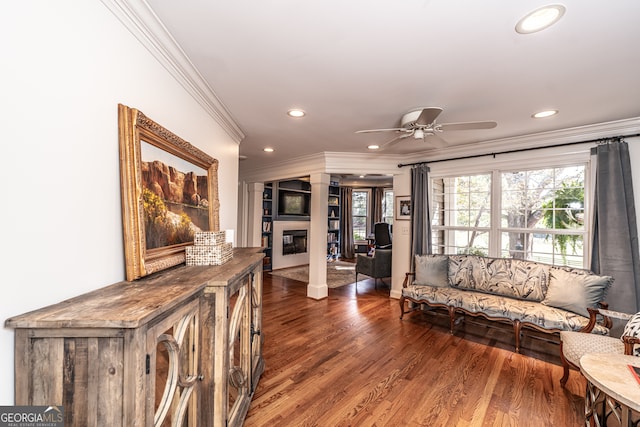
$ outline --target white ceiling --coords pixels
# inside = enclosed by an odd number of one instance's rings
[[[452,131],[441,135],[451,145],[461,145],[636,117],[640,116],[640,24],[640,0],[563,0],[567,10],[560,22],[545,31],[522,36],[514,31],[515,23],[525,14],[548,3],[539,1],[469,0],[348,0],[253,0],[216,1],[210,0],[147,0],[150,5],[246,135],[240,146],[242,170],[255,169],[296,157],[327,151],[370,153],[366,145],[385,142],[394,137],[394,133],[354,134],[361,129],[397,127],[402,114],[417,107],[439,106],[444,109],[437,122],[449,122],[493,120],[499,123],[494,130]],[[428,143],[408,138],[379,155],[422,152],[431,148]],[[551,108],[561,110],[557,116],[540,120],[530,118],[535,111]],[[286,111],[295,106],[304,109],[308,115],[300,120],[287,117]],[[272,154],[261,151],[267,145],[276,149]]]

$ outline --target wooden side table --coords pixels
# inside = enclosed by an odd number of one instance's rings
[[[613,415],[617,420],[615,425],[626,426],[638,426],[640,409],[640,385],[631,372],[628,365],[640,367],[640,357],[618,354],[594,354],[585,354],[580,360],[580,370],[587,380],[585,400],[585,422],[587,426],[606,426]]]

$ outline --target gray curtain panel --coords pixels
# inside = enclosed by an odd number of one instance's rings
[[[636,313],[640,304],[640,293],[638,289],[640,282],[640,270],[637,227],[629,153],[627,143],[623,141],[616,141],[605,144],[601,144],[591,150],[597,162],[595,192],[591,270],[597,273],[611,276],[615,279],[606,298],[612,310],[630,313]]]
[[[411,261],[417,255],[432,254],[431,239],[431,220],[429,208],[428,189],[429,176],[428,175],[429,169],[427,165],[416,165],[412,167],[411,176],[411,228],[412,232],[411,239]]]
[[[373,194],[373,211],[371,228],[373,231],[373,225],[382,221],[383,213],[382,209],[384,197],[384,188],[380,187],[374,187],[372,192]]]
[[[340,187],[340,198],[341,202],[340,211],[340,226],[342,235],[340,240],[340,253],[343,258],[355,258],[355,253],[353,237],[352,216],[352,193],[353,189],[350,187]]]

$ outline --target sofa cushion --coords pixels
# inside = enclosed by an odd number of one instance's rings
[[[448,257],[443,255],[415,255],[415,279],[414,284],[419,285],[425,285],[441,287],[449,287],[448,276]]]
[[[450,255],[449,278],[451,285],[460,288],[520,299],[535,301],[541,301],[544,297],[548,287],[550,265],[530,261],[504,258],[492,258],[469,255]]]
[[[583,270],[575,270],[569,271],[565,269],[553,267],[550,271],[549,289],[542,303],[548,306],[565,309],[572,312],[589,317],[587,307],[596,307],[599,302],[604,300],[607,291],[613,280],[611,276],[599,276]]]
[[[576,366],[580,366],[579,362],[581,357],[588,353],[624,354],[624,345],[620,340],[613,337],[594,334],[583,333],[574,331],[561,331],[560,338],[563,344],[562,350],[564,357]]]
[[[448,275],[451,286],[471,290],[483,290],[488,277],[483,257],[468,255],[449,255],[449,266]]]

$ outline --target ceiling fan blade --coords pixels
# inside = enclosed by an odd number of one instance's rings
[[[396,136],[396,137],[388,141],[381,145],[378,151],[384,151],[384,150],[393,146],[400,142],[401,140],[406,138],[412,135],[413,133],[414,132],[410,132],[403,135]]]
[[[443,111],[442,108],[434,107],[430,107],[428,108],[424,108],[416,120],[416,124],[422,126],[426,126],[432,124],[439,115]]]
[[[368,133],[377,132],[396,131],[405,131],[408,129],[402,128],[389,128],[387,129],[375,129],[361,130],[354,132],[357,133]]]
[[[437,135],[432,133],[428,133],[430,134],[425,134],[425,141],[430,144],[434,146],[436,148],[444,148],[448,146],[448,145],[447,141],[446,141]]]
[[[448,123],[436,124],[437,129],[442,131],[457,130],[463,130],[486,129],[491,129],[496,127],[497,123],[493,121],[485,121],[481,122],[470,122]]]

